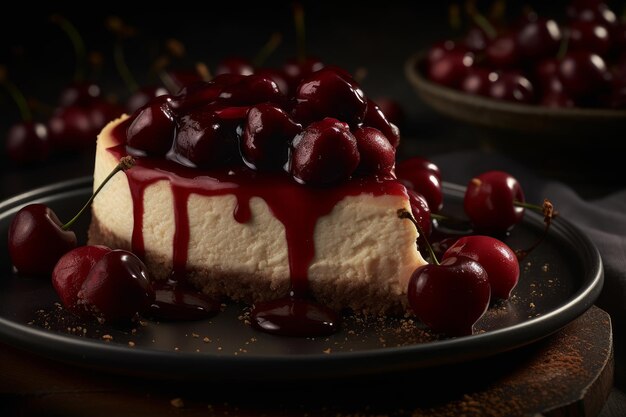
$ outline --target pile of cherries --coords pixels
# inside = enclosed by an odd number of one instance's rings
[[[430,258],[431,264],[417,268],[410,278],[408,290],[409,305],[418,318],[431,329],[452,336],[472,335],[474,325],[487,310],[491,301],[497,299],[508,299],[519,280],[520,269],[518,260],[523,252],[515,252],[504,243],[492,236],[504,236],[523,219],[525,208],[541,209],[526,202],[520,184],[515,178],[503,171],[489,171],[470,179],[464,197],[464,209],[473,229],[465,235],[442,238],[431,246],[429,242],[434,218],[442,206],[442,194],[439,169],[435,164],[421,157],[415,157],[400,163],[396,168],[397,177],[407,186],[412,213],[400,210],[399,217],[413,220],[421,235],[418,241],[419,248]],[[439,248],[440,263],[433,247]]]
[[[211,81],[195,83],[184,88],[176,96],[166,95],[156,98],[131,116],[126,132],[128,153],[136,157],[152,156],[163,157],[192,168],[211,169],[245,164],[251,169],[261,171],[287,171],[301,184],[321,185],[330,184],[347,179],[354,175],[390,175],[395,161],[395,150],[399,143],[399,131],[385,116],[375,103],[367,98],[359,86],[345,69],[327,66],[315,71],[315,66],[303,71],[305,63],[298,67],[298,84],[291,96],[282,92],[275,80],[265,75],[254,74],[248,75],[229,73],[218,75]]]
[[[573,0],[567,8],[567,20],[561,24],[552,19],[541,17],[533,12],[527,12],[511,25],[506,26],[497,22],[491,22],[481,15],[472,14],[477,25],[470,28],[463,39],[447,40],[434,44],[427,54],[424,71],[427,77],[433,82],[471,94],[524,104],[536,104],[549,107],[564,108],[573,107],[626,108],[626,22],[619,22],[615,14],[603,0]]]

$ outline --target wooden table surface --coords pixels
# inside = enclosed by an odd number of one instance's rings
[[[593,308],[559,332],[535,344],[487,359],[464,364],[414,372],[353,380],[319,381],[311,383],[221,384],[197,382],[189,383],[140,379],[85,370],[38,357],[0,344],[0,416],[66,416],[159,416],[163,415],[326,416],[368,415],[451,416],[597,416],[604,407],[603,417],[622,415],[617,412],[625,410],[616,402],[603,407],[613,384],[613,363],[612,334],[609,316],[601,308]]]

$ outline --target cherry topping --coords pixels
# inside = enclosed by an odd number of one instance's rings
[[[398,148],[400,141],[400,133],[397,127],[387,119],[387,117],[376,103],[368,98],[367,103],[367,108],[363,122],[364,125],[378,129],[387,139],[394,148]]]
[[[278,170],[283,168],[288,159],[288,147],[294,137],[302,131],[302,126],[292,121],[290,117],[282,110],[268,103],[264,103],[251,108],[248,112],[241,142],[241,151],[245,164],[254,169],[261,169]]]
[[[506,244],[499,240],[492,237],[486,236],[473,235],[459,238],[443,255],[444,260],[451,257],[464,257],[472,259],[478,262],[486,271],[489,279],[492,297],[502,299],[508,299],[513,289],[518,283],[520,272],[519,263],[515,254]]]
[[[329,184],[349,178],[358,166],[360,159],[356,137],[349,130],[349,125],[332,118],[326,118],[320,121],[312,123],[301,133],[295,137],[290,155],[289,170],[296,181],[306,184],[320,185]]]
[[[78,293],[82,286],[89,272],[96,263],[107,253],[112,250],[105,246],[82,246],[68,252],[59,259],[52,272],[52,283],[64,307],[72,312],[79,313],[85,310],[77,305],[78,299]]]
[[[327,117],[332,117],[344,121],[354,127],[363,121],[367,108],[367,103],[363,92],[355,81],[331,69],[323,69],[312,74],[301,82],[296,94],[297,103],[294,109],[295,119],[300,122],[307,123]]]
[[[270,79],[274,81],[282,94],[287,95],[292,91],[290,88],[288,78],[284,71],[280,69],[268,68],[260,68],[255,71],[256,75],[262,76]]]
[[[210,108],[201,108],[181,117],[173,148],[175,160],[183,165],[195,168],[197,167],[212,168],[232,162],[234,156],[238,155],[237,146],[237,138],[234,129],[230,128],[229,124],[220,119]]]
[[[171,149],[176,132],[176,122],[168,103],[169,96],[165,95],[153,100],[135,114],[127,129],[127,144],[130,148],[148,153],[149,154],[164,155]]]
[[[303,79],[324,68],[324,65],[318,58],[308,56],[304,60],[294,59],[287,60],[282,69],[287,78],[290,91],[295,91]]]
[[[524,203],[524,194],[518,181],[508,173],[501,171],[488,171],[474,178],[469,182],[464,199],[464,206],[465,212],[473,224],[476,230],[492,233],[502,233],[507,231],[522,220],[525,209],[514,203]]]
[[[271,79],[263,76],[255,75],[251,75],[243,78],[239,83],[226,86],[222,89],[219,95],[220,102],[226,105],[237,106],[252,105],[264,102],[270,102],[279,103],[284,101],[284,97],[280,91],[276,83]]]
[[[385,136],[377,129],[370,127],[362,127],[356,129],[353,133],[356,139],[360,158],[360,163],[359,168],[362,172],[380,175],[385,175],[390,173],[395,163],[395,148],[389,142]]]
[[[145,312],[155,299],[155,293],[150,283],[148,270],[141,260],[130,252],[122,250],[113,250],[101,257],[90,270],[78,294],[79,303],[95,315],[109,321],[126,320],[132,318],[135,314]]]

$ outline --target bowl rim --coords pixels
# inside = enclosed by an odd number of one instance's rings
[[[569,108],[555,108],[537,105],[518,104],[477,95],[473,95],[429,81],[418,69],[426,55],[426,51],[420,51],[411,55],[405,63],[405,75],[409,81],[418,91],[437,96],[466,105],[478,107],[492,111],[516,113],[522,115],[532,115],[553,116],[567,118],[614,120],[626,119],[626,110],[621,110],[598,108],[583,108],[579,107]]]

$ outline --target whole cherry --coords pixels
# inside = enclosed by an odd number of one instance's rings
[[[364,117],[363,124],[366,126],[378,129],[387,139],[394,148],[398,148],[400,141],[400,133],[398,128],[394,124],[390,122],[385,114],[379,106],[373,101],[367,98],[367,109]]]
[[[96,134],[89,114],[84,107],[70,106],[69,107],[59,108],[52,116],[47,123],[50,141],[54,148],[67,151],[73,151],[82,150],[88,148],[96,143]]]
[[[150,102],[140,109],[132,116],[126,132],[126,142],[131,154],[136,153],[136,150],[149,154],[158,155],[165,155],[171,148],[176,132],[176,119],[169,105],[169,96],[165,95],[157,98]]]
[[[558,24],[553,20],[534,16],[526,20],[528,21],[518,29],[516,40],[521,56],[525,59],[533,61],[555,55],[559,47],[562,40],[562,34]]]
[[[235,106],[242,106],[253,105],[265,102],[282,103],[285,99],[278,86],[273,80],[264,76],[256,75],[251,75],[242,78],[238,83],[223,87],[219,95],[219,102],[224,105]]]
[[[60,258],[67,252],[76,247],[77,241],[75,233],[69,230],[74,223],[90,205],[94,198],[112,177],[118,172],[132,167],[134,160],[130,157],[124,157],[104,181],[100,185],[80,211],[67,224],[62,224],[52,209],[43,204],[29,204],[20,209],[11,221],[8,236],[8,246],[12,264],[20,274],[29,275],[45,275],[51,272]]]
[[[492,82],[489,88],[489,97],[494,99],[526,104],[534,102],[535,95],[534,88],[531,82],[525,77],[515,72],[504,72],[497,75],[499,76]]]
[[[336,118],[345,122],[352,126],[356,126],[363,121],[367,108],[367,103],[364,93],[355,81],[331,69],[322,69],[304,79],[298,88],[296,95],[297,103],[293,112],[294,118],[299,122],[305,124],[328,117]]]
[[[524,203],[524,194],[518,181],[508,173],[501,171],[488,171],[471,179],[467,187],[464,198],[464,209],[466,213],[476,230],[491,233],[505,233],[522,220],[524,213],[524,208],[518,203]]]
[[[288,165],[289,171],[297,182],[305,184],[318,185],[324,185],[337,182],[349,178],[358,166],[360,159],[356,137],[350,132],[348,124],[332,118],[326,118],[320,121],[312,123],[301,133],[294,138]]]
[[[432,330],[452,336],[472,335],[473,331],[473,326],[487,310],[491,296],[491,288],[486,270],[477,262],[470,258],[460,256],[446,258],[440,264],[423,230],[413,216],[404,209],[400,209],[397,216],[402,219],[409,219],[416,227],[428,252],[433,263],[418,267],[412,274],[409,280],[407,293],[409,305],[417,317]]]
[[[568,30],[569,36],[569,51],[582,50],[592,52],[601,56],[606,56],[612,47],[612,42],[609,31],[606,27],[595,22],[578,20],[570,23]]]
[[[415,190],[425,198],[431,211],[436,213],[442,209],[443,205],[443,195],[439,168],[431,162],[420,157],[414,157],[401,162],[396,168],[396,175],[407,188]]]
[[[7,133],[5,144],[7,154],[12,161],[18,164],[28,164],[45,161],[49,157],[50,149],[47,129],[43,124],[30,121],[25,121],[14,124]]]
[[[130,252],[123,250],[113,250],[106,253],[93,265],[85,279],[78,294],[78,304],[97,317],[113,322],[131,319],[138,313],[146,311],[155,300],[155,292],[151,285],[147,268],[139,258]]]
[[[281,170],[288,159],[288,147],[294,137],[302,131],[302,126],[294,122],[283,110],[268,103],[263,103],[251,108],[248,112],[241,140],[241,153],[245,163],[252,169],[265,170]]]
[[[522,53],[515,33],[505,33],[500,35],[492,41],[489,44],[485,50],[485,61],[492,66],[499,69],[506,68],[510,68],[518,66],[522,59]]]
[[[498,75],[486,68],[481,68],[477,67],[468,69],[466,76],[462,82],[460,88],[463,91],[470,94],[485,96],[489,94],[491,83],[498,78]]]
[[[105,246],[91,245],[93,246],[82,246],[74,249],[64,254],[57,262],[52,272],[52,284],[64,307],[70,311],[80,314],[84,312],[84,309],[78,305],[78,293],[91,269],[104,255],[112,250]]]
[[[610,76],[606,63],[599,55],[586,51],[572,51],[565,56],[561,62],[559,68],[559,77],[562,82],[566,92],[576,98],[586,96],[608,88]]]
[[[429,65],[426,71],[427,77],[434,82],[452,88],[457,88],[466,76],[468,68],[474,66],[474,55],[462,49],[454,49],[447,52],[437,60]]]
[[[358,169],[362,172],[370,174],[381,175],[386,175],[390,174],[395,162],[395,156],[396,150],[389,142],[385,136],[377,129],[370,127],[360,127],[353,131],[353,133],[356,139],[360,157],[360,161]]]
[[[459,238],[444,254],[442,260],[452,257],[464,257],[472,259],[479,263],[483,267],[487,273],[491,289],[491,293],[492,297],[500,299],[508,299],[512,291],[518,283],[520,273],[519,262],[516,255],[504,242],[489,236],[472,235]]]

